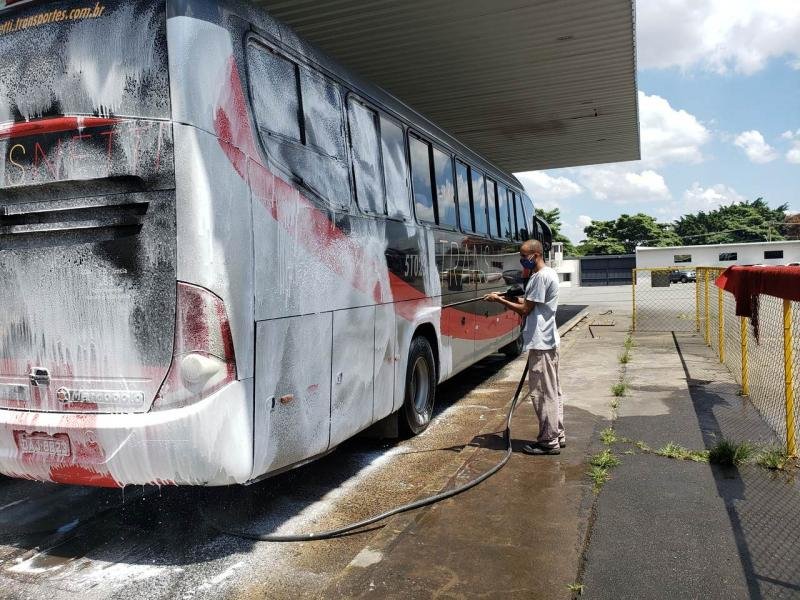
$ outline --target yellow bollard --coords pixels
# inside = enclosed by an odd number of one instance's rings
[[[704,338],[708,346],[711,346],[710,329],[710,317],[709,294],[709,273],[707,269],[704,272],[704,288],[705,310],[705,325]]]
[[[721,363],[724,363],[725,359],[724,334],[724,301],[722,288],[717,287],[718,293],[718,338],[719,358]]]
[[[637,273],[637,269],[632,269],[632,331],[636,332],[636,291]]]
[[[792,318],[791,301],[783,299],[783,321],[784,329],[783,333],[784,349],[784,364],[786,431],[787,447],[787,454],[792,457],[796,456],[795,421],[793,379],[792,334]]]
[[[741,371],[742,393],[744,395],[749,395],[749,383],[748,360],[748,344],[747,321],[747,317],[740,317],[741,354]]]

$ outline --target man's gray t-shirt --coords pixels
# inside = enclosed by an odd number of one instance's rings
[[[523,331],[523,338],[524,350],[549,350],[559,346],[560,340],[556,323],[559,283],[557,273],[551,267],[544,267],[530,277],[525,292],[525,299],[535,302],[534,308],[527,317]]]

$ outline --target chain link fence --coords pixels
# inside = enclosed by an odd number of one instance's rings
[[[795,405],[800,399],[800,302],[793,302],[765,294],[758,295],[752,319],[735,315],[736,302],[734,296],[715,285],[715,281],[724,269],[712,267],[698,267],[693,271],[667,268],[633,269],[633,331],[660,331],[693,332],[702,337],[726,366],[756,408],[786,446],[788,454],[796,454],[796,446],[800,438],[800,423]]]

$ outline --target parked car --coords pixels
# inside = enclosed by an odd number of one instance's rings
[[[696,282],[696,272],[693,270],[675,270],[670,273],[669,280],[670,278],[670,283],[679,283]]]

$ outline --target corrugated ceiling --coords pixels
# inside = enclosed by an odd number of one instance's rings
[[[632,0],[327,0],[262,0],[257,3],[355,72],[382,86],[502,168],[512,172],[639,159],[639,145],[633,9]]]

